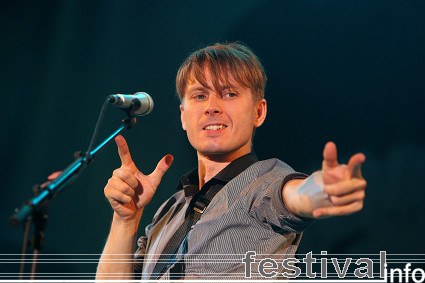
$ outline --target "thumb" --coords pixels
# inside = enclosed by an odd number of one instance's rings
[[[337,166],[338,166],[337,155],[337,149],[335,143],[330,141],[331,142],[327,142],[324,148],[323,153],[323,157],[322,170],[325,170],[333,168]]]
[[[174,158],[171,154],[167,154],[169,155],[164,156],[158,163],[154,171],[149,175],[152,179],[152,183],[154,186],[158,186],[163,176],[169,168],[171,165],[174,159]]]
[[[127,143],[123,136],[119,135],[115,137],[115,141],[117,145],[118,151],[123,168],[124,167],[126,167],[130,169],[136,168],[137,169],[132,159]]]

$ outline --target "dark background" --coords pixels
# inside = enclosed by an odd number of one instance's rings
[[[425,57],[425,1],[104,1],[15,1],[0,1],[0,30],[1,154],[0,254],[17,254],[21,252],[22,228],[9,226],[8,218],[31,194],[31,185],[43,182],[49,173],[65,167],[72,161],[74,150],[86,150],[104,99],[111,93],[149,92],[155,101],[155,109],[150,115],[140,118],[135,128],[125,133],[134,160],[143,172],[150,173],[163,155],[170,153],[176,158],[144,215],[142,227],[148,224],[157,207],[173,193],[179,176],[196,165],[196,156],[181,128],[174,81],[178,66],[190,52],[211,43],[238,40],[246,43],[261,58],[269,78],[266,93],[268,104],[268,116],[264,125],[257,131],[254,143],[257,155],[262,159],[278,157],[299,171],[310,173],[321,168],[323,145],[329,140],[335,141],[339,149],[339,160],[346,163],[351,153],[364,152],[368,158],[362,170],[368,184],[364,210],[356,214],[319,221],[307,230],[301,243],[300,253],[325,251],[342,254],[375,254],[382,250],[392,253],[424,253],[425,243],[425,190],[424,181],[425,133],[424,129]],[[50,203],[49,219],[43,254],[101,254],[113,213],[103,195],[103,188],[114,169],[120,166],[115,144],[106,148],[77,180]],[[70,265],[43,264],[40,271],[94,272],[96,264],[75,263]],[[117,128],[125,114],[109,107],[100,133],[99,140]],[[2,264],[1,272],[18,272],[18,266],[10,267]]]

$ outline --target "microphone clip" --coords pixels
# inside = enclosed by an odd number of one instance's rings
[[[139,110],[141,106],[142,106],[140,101],[137,99],[133,99],[130,105],[130,107],[126,108],[119,108],[126,112],[126,113],[129,118],[133,118],[135,116],[135,112]]]

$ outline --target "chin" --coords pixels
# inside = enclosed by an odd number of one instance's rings
[[[199,152],[202,154],[207,156],[212,155],[224,155],[229,153],[230,152],[220,149],[210,149],[206,150],[200,150]]]
[[[198,152],[202,154],[207,156],[210,155],[224,155],[229,153],[233,151],[227,149],[220,146],[214,145],[209,145],[209,146],[197,149]]]

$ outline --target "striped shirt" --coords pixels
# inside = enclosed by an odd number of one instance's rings
[[[181,178],[177,192],[159,208],[151,224],[146,227],[146,237],[139,238],[138,243],[139,247],[135,254],[136,261],[135,272],[141,274],[141,279],[150,279],[155,266],[164,248],[185,219],[188,209],[198,194],[206,193],[215,186],[222,187],[212,200],[197,223],[192,228],[181,244],[174,259],[170,261],[168,270],[160,279],[182,277],[186,279],[245,279],[245,267],[242,259],[248,251],[256,252],[256,262],[252,266],[252,278],[258,277],[258,262],[263,258],[273,258],[278,262],[286,258],[294,256],[303,231],[311,224],[313,220],[306,220],[291,214],[285,206],[282,197],[282,189],[285,183],[293,179],[306,178],[305,174],[295,172],[291,167],[279,160],[273,159],[262,161],[256,161],[255,154],[248,154],[235,160],[208,182],[199,191],[198,186],[198,172],[196,168]],[[184,274],[178,274],[181,270],[184,265]],[[279,273],[284,269],[280,265]]]

